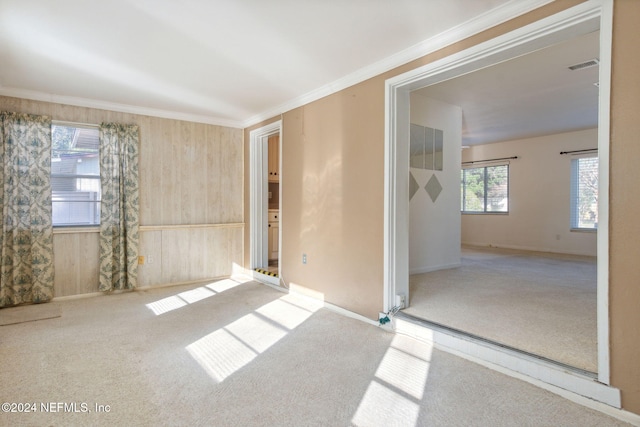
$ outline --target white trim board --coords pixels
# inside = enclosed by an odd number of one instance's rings
[[[322,304],[322,307],[340,315],[360,321],[368,324],[374,326],[380,326],[379,322],[338,306],[327,302],[323,299],[315,298],[309,295],[289,289],[285,291],[292,295],[299,297],[306,298],[312,301]]]
[[[265,268],[268,264],[268,237],[267,233],[268,215],[267,211],[268,205],[268,177],[267,168],[268,137],[277,134],[281,134],[282,121],[279,120],[250,132],[249,150],[250,160],[250,218],[249,222],[250,230],[250,270],[257,268]],[[283,230],[279,230],[280,236]],[[283,139],[280,138],[280,145]]]
[[[384,251],[384,294],[382,312],[388,312],[392,308],[397,294],[409,295],[408,240],[409,208],[408,197],[408,151],[409,95],[411,91],[489,66],[595,30],[600,29],[600,47],[599,126],[598,135],[600,179],[600,187],[604,190],[600,197],[599,214],[602,223],[598,235],[598,291],[597,313],[598,321],[598,380],[605,385],[610,383],[608,280],[608,196],[609,174],[608,164],[609,140],[609,112],[612,18],[613,4],[611,0],[591,0],[574,7],[442,59],[389,79],[385,83],[385,166]]]
[[[555,0],[512,0],[445,31],[373,64],[362,68],[339,79],[296,98],[249,118],[244,121],[245,128],[335,93],[396,68],[416,59],[420,58],[452,44],[460,41],[550,3]]]
[[[626,422],[640,426],[640,416],[621,409],[621,397],[618,389],[600,383],[589,377],[572,372],[544,361],[538,360],[532,357],[523,357],[512,352],[507,352],[487,344],[478,342],[469,337],[464,337],[452,332],[447,332],[430,328],[405,318],[394,317],[392,321],[394,332],[431,344],[437,349],[450,353],[504,374],[526,382],[554,393],[581,405],[594,409]]]
[[[424,267],[415,268],[410,270],[409,273],[410,275],[426,273],[441,270],[456,268],[461,266],[463,264],[460,262],[456,263],[449,264],[436,266]]]
[[[567,255],[571,255],[583,257],[587,257],[596,258],[596,256],[584,253],[580,253],[573,251],[567,251],[559,250],[552,248],[544,248],[532,246],[527,246],[503,244],[495,245],[497,244],[487,244],[483,242],[470,242],[466,241],[461,243],[464,246],[482,249],[503,249],[523,251],[533,252],[548,253]]]
[[[78,97],[67,96],[4,86],[0,85],[0,95],[40,101],[135,114],[237,128],[247,128],[276,116],[347,88],[436,51],[442,48],[467,38],[552,2],[554,0],[511,0],[452,28],[370,65],[364,67],[337,80],[253,116],[236,120],[219,117],[131,105]]]
[[[264,284],[272,285],[274,287],[285,289],[284,287],[280,286],[280,278],[263,274],[254,270],[252,270],[247,273],[253,280],[256,280]]]
[[[322,304],[323,307],[340,315],[366,323],[373,326],[381,327],[380,323],[362,315],[338,306],[319,298],[314,298],[313,296],[287,288],[271,281],[261,279],[275,279],[272,277],[242,268],[241,270],[237,272],[238,276],[236,277],[245,277],[256,280],[264,285],[283,293],[305,298]],[[393,332],[389,327],[385,327],[389,332]]]
[[[176,111],[167,110],[112,102],[92,99],[46,93],[24,89],[12,88],[0,85],[0,96],[5,96],[38,101],[55,103],[87,108],[98,109],[133,114],[199,123],[242,129],[244,125],[242,121]]]

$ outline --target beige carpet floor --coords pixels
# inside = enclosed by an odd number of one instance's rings
[[[500,249],[464,247],[462,253],[462,267],[411,276],[410,281],[410,307],[404,311],[408,314],[473,334],[500,343],[592,372],[597,372],[596,262],[595,258]]]
[[[57,303],[53,302],[54,303],[22,305],[23,306],[9,307],[0,309],[0,326],[40,320],[60,317],[61,313],[60,307]]]
[[[194,426],[500,426],[617,426],[626,424],[525,383],[432,348],[423,343],[329,311],[303,298],[287,295],[255,282],[239,283],[227,280],[207,285],[169,288],[59,302],[63,314],[58,318],[0,327],[0,401],[37,404],[32,413],[0,413],[1,426],[152,426],[171,425]]]

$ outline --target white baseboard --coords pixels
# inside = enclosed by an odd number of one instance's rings
[[[246,277],[251,278],[278,291],[291,294],[300,297],[307,298],[321,304],[325,308],[338,314],[364,322],[375,326],[379,326],[378,322],[361,315],[320,299],[303,293],[292,290],[283,286],[279,285],[279,279],[256,272],[254,271],[243,268],[235,271],[233,276]]]
[[[535,252],[552,253],[566,255],[584,256],[591,257],[595,257],[597,254],[587,253],[582,253],[574,251],[560,250],[556,248],[548,248],[531,246],[513,245],[508,245],[488,243],[484,242],[461,242],[461,246],[466,246],[482,248],[508,249]]]
[[[281,284],[281,280],[280,277],[275,277],[271,276],[252,270],[242,267],[235,265],[233,271],[232,278],[242,278],[248,280],[253,280],[269,285],[275,289],[279,290],[284,289],[286,290],[287,288]]]
[[[466,359],[515,378],[522,380],[568,399],[574,402],[640,427],[640,415],[635,414],[621,409],[621,395],[619,389],[598,382],[593,378],[571,371],[544,361],[497,346],[493,346],[453,332],[444,332],[396,316],[393,320],[393,328],[396,333],[400,333],[431,344],[439,349]]]
[[[195,285],[218,281],[229,278],[229,276],[220,276],[218,277],[188,281],[177,282],[140,286],[133,289],[94,292],[56,297],[52,298],[52,301],[62,301],[80,299],[100,296],[148,290],[179,286],[188,285]]]
[[[461,262],[457,262],[457,263],[448,264],[433,266],[422,267],[414,268],[410,269],[409,273],[410,275],[426,273],[434,271],[447,269],[456,268],[461,266]]]
[[[324,307],[334,312],[350,318],[364,322],[374,326],[379,326],[379,322],[378,322],[356,313],[330,303],[323,302]]]
[[[336,313],[341,315],[347,317],[367,323],[374,326],[378,326],[380,322],[373,320],[354,312],[348,310],[333,304],[306,294],[300,293],[290,289],[286,291],[292,295],[295,295],[303,298],[307,298],[321,304],[325,308]]]

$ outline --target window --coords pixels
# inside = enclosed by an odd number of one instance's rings
[[[509,165],[497,165],[475,168],[462,169],[461,174],[461,209],[463,213],[504,213],[508,212],[508,187]]]
[[[572,159],[571,164],[571,229],[597,229],[598,223],[598,157],[585,157]]]
[[[98,225],[100,221],[100,202],[101,198],[99,164],[99,131],[97,127],[81,127],[53,124],[52,129],[52,148],[51,171],[53,226],[77,226]]]

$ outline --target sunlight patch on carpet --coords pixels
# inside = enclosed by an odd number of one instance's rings
[[[389,425],[415,426],[418,418],[420,407],[418,403],[410,400],[386,386],[374,380],[370,384],[353,419],[353,423],[358,426]]]
[[[396,335],[376,371],[375,377],[369,385],[352,420],[354,424],[359,426],[378,425],[400,425],[415,426],[418,419],[420,404],[427,381],[433,347],[428,344],[407,338],[401,335]]]
[[[308,319],[322,305],[289,295],[280,298],[262,306],[254,311],[190,344],[186,348],[189,353],[208,374],[211,378],[220,383],[256,358],[283,338],[291,331]]]
[[[145,305],[146,307],[153,311],[157,316],[183,307],[197,302],[240,285],[244,283],[229,279],[225,279],[212,283],[187,291],[181,292],[175,295],[170,296]]]

